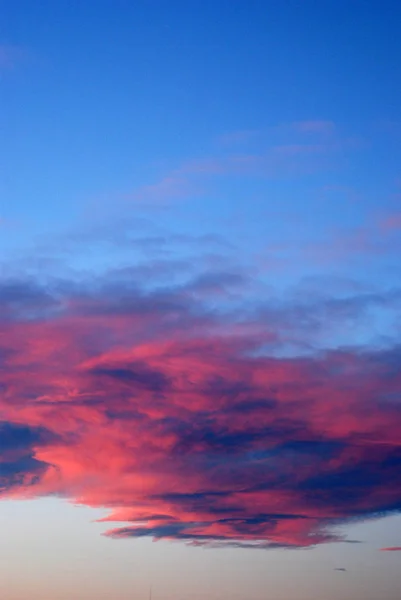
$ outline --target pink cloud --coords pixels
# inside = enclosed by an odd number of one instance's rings
[[[260,351],[268,344],[280,344],[280,325],[293,319],[291,306],[278,318],[230,319],[209,311],[203,297],[216,292],[213,277],[200,282],[202,295],[188,293],[194,286],[146,292],[127,281],[98,281],[95,286],[70,284],[52,288],[29,282],[1,284],[0,358],[0,489],[3,497],[18,498],[57,495],[88,506],[110,508],[107,521],[124,524],[106,534],[116,538],[149,536],[158,539],[172,539],[194,544],[237,545],[257,547],[304,547],[344,539],[333,530],[337,525],[401,509],[400,450],[401,413],[394,399],[401,390],[400,352],[397,347],[384,351],[370,350],[326,351],[310,357],[278,358]],[[217,293],[232,281],[231,277],[219,284]],[[303,316],[294,308],[297,319]]]
[[[401,551],[401,546],[399,547],[393,547],[381,548],[381,551]]]

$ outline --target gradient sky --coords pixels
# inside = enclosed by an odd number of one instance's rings
[[[70,0],[6,0],[0,4],[1,173],[0,193],[0,597],[9,600],[122,600],[147,598],[152,584],[154,599],[267,600],[398,600],[401,551],[401,280],[401,79],[399,75],[401,4],[394,0]]]

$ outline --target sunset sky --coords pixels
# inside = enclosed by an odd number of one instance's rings
[[[142,600],[172,600],[398,600],[401,562],[401,75],[401,2],[389,0],[3,0],[0,9],[0,598],[6,600]]]

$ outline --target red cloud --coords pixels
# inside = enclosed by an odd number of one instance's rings
[[[401,551],[401,547],[388,547],[386,548],[381,548],[381,551]]]
[[[33,284],[3,285],[0,330],[0,490],[3,496],[18,498],[55,494],[89,506],[111,508],[107,521],[125,523],[107,534],[114,537],[150,537],[182,540],[190,543],[268,548],[308,546],[341,539],[332,528],[345,522],[392,512],[401,509],[401,416],[399,398],[401,387],[401,350],[397,346],[385,351],[326,351],[311,357],[280,358],[262,353],[264,346],[280,339],[276,323],[236,323],[226,315],[219,317],[190,292],[192,288],[146,293],[126,282],[123,286],[111,280],[91,290],[64,285],[52,291]]]

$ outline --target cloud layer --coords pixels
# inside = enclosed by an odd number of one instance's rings
[[[106,534],[114,538],[139,537],[178,540],[197,545],[259,547],[305,547],[344,539],[337,531],[349,522],[392,513],[401,510],[401,347],[393,344],[383,348],[320,348],[301,354],[279,352],[287,344],[290,330],[308,345],[310,333],[334,318],[340,329],[352,313],[355,321],[377,297],[365,295],[307,306],[288,303],[279,310],[267,302],[246,313],[223,308],[234,278],[236,289],[248,284],[238,274],[208,274],[176,287],[150,287],[125,270],[123,277],[113,274],[91,281],[2,281],[0,285],[0,494],[7,498],[29,498],[52,494],[89,506],[110,508],[108,521],[119,524]],[[399,301],[394,293],[381,302]]]

